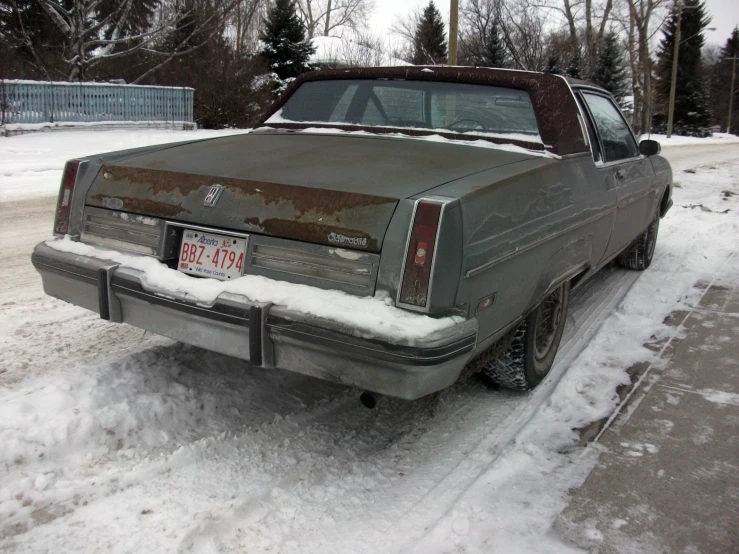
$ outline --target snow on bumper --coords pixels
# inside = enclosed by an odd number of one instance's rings
[[[289,370],[405,399],[415,399],[452,385],[474,353],[477,335],[477,321],[472,319],[435,331],[420,339],[394,341],[378,338],[358,338],[355,329],[342,323],[296,311],[270,302],[256,302],[241,293],[221,292],[214,301],[204,305],[192,302],[184,294],[155,290],[143,284],[144,271],[125,266],[115,261],[57,250],[42,242],[34,250],[32,261],[42,277],[44,289],[47,294],[98,313],[102,319],[125,323],[193,345],[246,360],[256,366]]]

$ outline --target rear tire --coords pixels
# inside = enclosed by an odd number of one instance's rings
[[[565,324],[571,284],[567,282],[548,295],[516,328],[510,345],[502,355],[487,362],[481,370],[482,381],[491,386],[519,390],[530,390],[539,384],[550,371],[560,343]]]
[[[651,264],[656,246],[659,224],[659,215],[657,215],[654,220],[640,236],[618,256],[617,261],[624,268],[641,271],[647,269]]]

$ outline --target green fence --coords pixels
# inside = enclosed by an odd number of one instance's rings
[[[29,124],[67,122],[193,122],[194,88],[84,83],[49,82],[18,80],[1,80],[0,85],[0,109],[2,113],[0,124]]]

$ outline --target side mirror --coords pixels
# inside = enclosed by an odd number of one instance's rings
[[[639,152],[643,155],[648,156],[659,155],[661,151],[661,147],[659,142],[652,140],[646,139],[640,141],[639,146]]]

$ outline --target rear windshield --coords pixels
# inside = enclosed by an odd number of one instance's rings
[[[268,119],[266,123],[334,124],[444,132],[535,142],[540,142],[535,115],[528,93],[520,90],[490,86],[442,82],[361,80],[330,80],[305,82],[294,92],[280,110]]]

